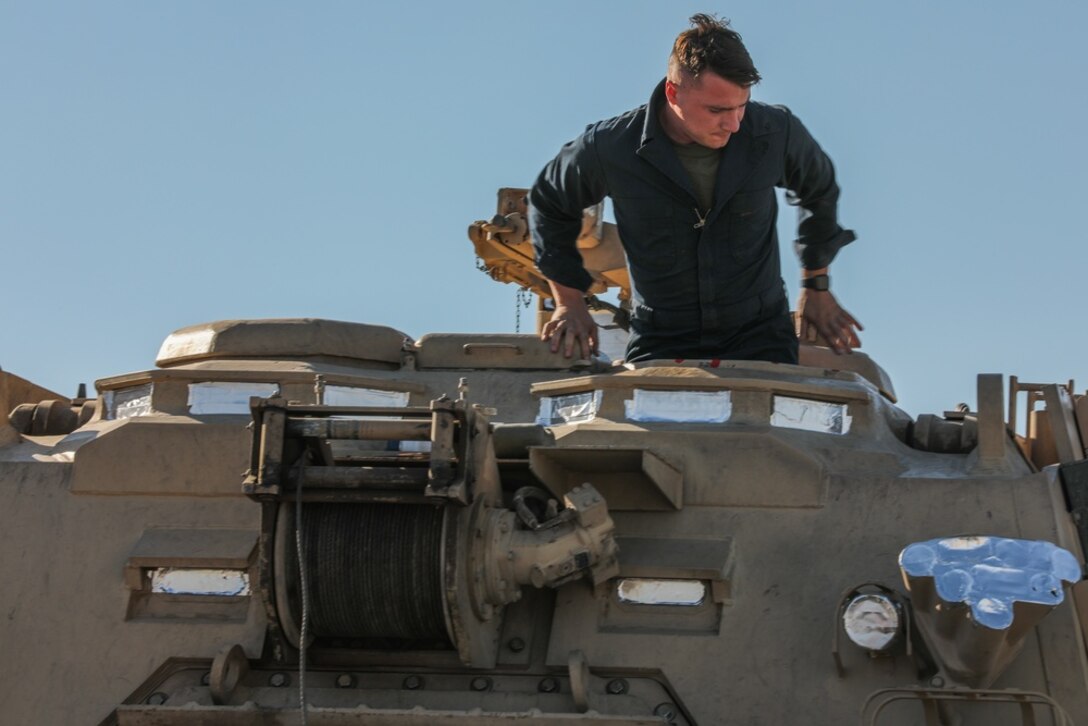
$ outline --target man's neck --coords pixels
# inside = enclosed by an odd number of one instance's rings
[[[678,144],[685,145],[695,142],[689,135],[685,133],[674,112],[668,102],[666,101],[658,111],[658,120],[669,139]]]

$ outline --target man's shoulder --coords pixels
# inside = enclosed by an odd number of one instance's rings
[[[593,123],[588,125],[583,135],[586,139],[595,143],[616,144],[640,139],[644,130],[647,106],[643,105],[619,115]]]
[[[786,132],[793,113],[784,105],[774,105],[754,101],[750,101],[747,106],[745,120],[749,122],[752,135],[761,135]]]

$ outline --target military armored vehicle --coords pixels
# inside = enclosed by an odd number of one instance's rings
[[[0,375],[0,512],[3,519],[0,720],[12,724],[555,724],[1088,724],[1088,590],[1083,577],[1088,531],[1088,401],[1067,384],[1032,384],[990,373],[978,376],[977,406],[913,418],[899,408],[890,378],[865,353],[837,357],[816,341],[802,345],[801,366],[716,360],[623,363],[617,357],[568,360],[531,335],[427,334],[417,339],[380,325],[300,319],[216,322],[169,334],[151,369],[98,380],[96,396],[65,399],[4,371]],[[526,245],[523,190],[501,190],[497,216],[469,228],[481,265],[492,277],[544,294]],[[617,291],[614,303],[593,299],[612,332],[620,336],[629,288],[615,230],[590,209],[580,246],[601,292]]]

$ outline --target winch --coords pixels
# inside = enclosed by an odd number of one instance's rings
[[[479,667],[494,667],[503,606],[520,599],[523,586],[552,587],[586,576],[599,584],[618,573],[613,524],[603,497],[588,483],[569,491],[561,505],[535,486],[504,493],[493,446],[487,410],[442,396],[424,407],[324,406],[289,403],[279,398],[255,399],[250,403],[257,428],[244,492],[263,504],[259,589],[271,622],[273,641],[300,650],[316,640],[366,649],[455,650],[463,664]]]

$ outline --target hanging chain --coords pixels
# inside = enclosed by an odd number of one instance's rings
[[[515,332],[520,334],[521,314],[522,308],[528,309],[533,297],[532,292],[527,288],[523,287],[517,289],[515,307]]]

